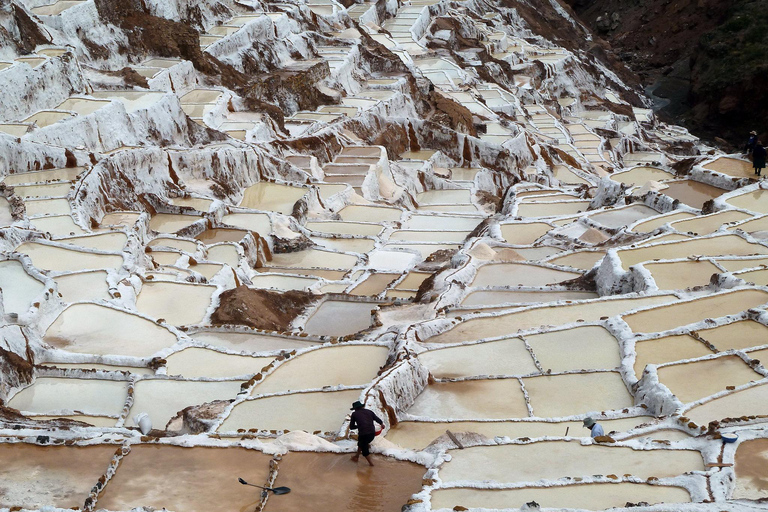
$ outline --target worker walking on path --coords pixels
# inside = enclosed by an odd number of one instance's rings
[[[589,417],[583,420],[583,427],[590,429],[592,438],[605,435],[603,428],[600,424],[596,423],[593,418]]]
[[[747,155],[751,154],[753,152],[758,140],[757,131],[751,131],[747,142],[744,149]]]
[[[361,453],[365,458],[371,467],[374,465],[370,457],[370,444],[374,439],[377,433],[373,422],[375,422],[384,427],[384,423],[373,411],[366,409],[360,401],[355,401],[352,407],[353,413],[351,414],[350,429],[358,429],[358,446],[357,453],[350,460],[357,462]]]
[[[752,153],[753,159],[753,166],[755,170],[755,174],[758,176],[761,176],[761,171],[766,165],[766,149],[763,145],[761,141],[757,141]]]

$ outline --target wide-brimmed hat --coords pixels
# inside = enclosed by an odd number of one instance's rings
[[[352,408],[349,410],[353,410],[357,409],[362,408],[365,406],[360,401],[356,401],[352,404]]]
[[[756,137],[757,133],[757,132],[753,130],[753,131],[750,132],[750,135],[755,135]]]
[[[590,428],[595,425],[595,422],[593,418],[589,417],[583,420],[583,426],[589,428]]]

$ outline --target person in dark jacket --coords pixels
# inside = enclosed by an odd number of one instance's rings
[[[757,142],[753,150],[753,166],[755,170],[755,174],[760,177],[762,169],[766,167],[766,149],[763,145],[761,141],[757,141]]]
[[[745,146],[745,150],[746,154],[751,154],[753,151],[758,141],[757,137],[757,133],[755,131],[751,131],[747,142]]]
[[[351,409],[352,411],[350,422],[350,429],[358,429],[358,447],[357,452],[350,460],[357,462],[361,453],[365,458],[371,467],[375,465],[371,461],[369,448],[376,435],[375,422],[383,427],[384,423],[373,411],[366,409],[360,401],[355,401]]]

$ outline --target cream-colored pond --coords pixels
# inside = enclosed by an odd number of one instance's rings
[[[662,367],[657,369],[660,382],[665,385],[684,403],[691,402],[725,390],[729,386],[738,386],[764,378],[752,369],[740,358],[736,356],[726,356],[713,359]]]
[[[742,238],[735,235],[725,235],[708,238],[693,239],[684,241],[630,249],[619,250],[618,254],[625,268],[646,261],[657,259],[671,259],[686,258],[692,255],[707,256],[768,254],[768,248],[760,245],[750,243]]]
[[[307,222],[306,228],[317,233],[358,235],[367,236],[374,236],[382,231],[382,226],[378,224],[327,221],[325,222]]]
[[[684,488],[636,483],[597,483],[551,487],[527,488],[504,490],[482,490],[466,488],[439,489],[432,492],[431,505],[433,510],[444,509],[453,509],[457,506],[487,509],[507,509],[512,505],[521,505],[535,500],[542,508],[600,510],[623,507],[628,503],[668,504],[675,503],[687,503],[691,501],[690,495]]]
[[[701,330],[697,333],[703,338],[714,345],[718,350],[723,351],[734,349],[738,350],[749,349],[753,347],[768,344],[768,327],[755,321],[749,320],[743,320],[710,329]]]
[[[402,215],[402,210],[393,208],[375,206],[355,205],[351,205],[344,208],[338,212],[343,221],[372,222],[395,221],[400,219]]]
[[[754,171],[751,161],[728,157],[721,157],[703,166],[703,168],[722,173],[735,177],[754,177]]]
[[[219,428],[219,432],[229,432],[241,429],[282,430],[304,430],[311,433],[316,431],[329,432],[340,430],[345,417],[350,413],[351,404],[360,398],[361,390],[344,390],[346,391],[302,393],[261,398],[244,402],[237,405]]]
[[[424,341],[431,343],[450,343],[474,340],[497,336],[508,335],[515,332],[545,325],[561,325],[579,320],[590,321],[596,321],[603,317],[613,316],[629,310],[676,301],[677,297],[670,295],[624,299],[604,300],[592,302],[558,306],[545,306],[499,316],[479,317],[465,321],[445,332]]]
[[[189,336],[194,340],[208,344],[208,345],[225,349],[257,353],[262,352],[270,352],[284,350],[291,350],[297,348],[305,348],[313,345],[317,343],[306,339],[293,337],[272,335],[253,334],[234,332],[199,332]]]
[[[242,207],[266,211],[275,211],[287,215],[292,213],[294,204],[306,194],[308,189],[267,182],[259,182],[245,189],[242,201],[240,203],[241,208]]]
[[[520,338],[511,338],[498,341],[433,350],[419,355],[420,361],[429,369],[431,374],[437,378],[452,378],[485,375],[525,375],[539,372],[533,360],[524,343]]]
[[[502,304],[518,304],[525,305],[559,301],[564,300],[585,300],[599,297],[596,293],[579,291],[517,291],[495,290],[483,290],[469,293],[462,301],[462,306],[488,306]]]
[[[543,369],[556,372],[586,369],[612,369],[620,366],[621,358],[617,341],[605,328],[598,326],[585,326],[564,330],[524,336]]]
[[[664,214],[645,221],[640,222],[632,227],[631,231],[639,233],[647,232],[651,232],[665,224],[679,220],[693,218],[697,216],[692,213],[686,212],[674,212],[672,213]]]
[[[515,263],[501,263],[499,264],[488,264],[480,267],[471,285],[477,287],[504,286],[543,286],[577,278],[582,274],[537,266]]]
[[[121,413],[127,397],[128,383],[119,381],[88,379],[38,377],[31,386],[25,388],[13,396],[8,403],[10,407],[26,412],[49,414],[59,411],[75,411],[76,413],[117,415]]]
[[[415,241],[461,243],[469,234],[469,232],[463,231],[428,231],[406,230],[396,230],[390,236],[389,241]]]
[[[35,267],[43,270],[60,271],[72,271],[105,268],[116,268],[121,266],[123,262],[123,257],[118,255],[97,254],[66,248],[32,242],[25,242],[16,248],[16,252],[27,254]]]
[[[663,181],[673,179],[675,176],[659,168],[653,167],[640,166],[624,172],[616,173],[611,175],[609,179],[628,185],[642,185],[649,181]]]
[[[329,238],[311,237],[312,241],[321,246],[328,249],[345,252],[366,253],[373,250],[375,244],[374,240],[366,238],[348,238],[344,239],[340,238]]]
[[[295,356],[284,362],[254,388],[252,395],[260,395],[288,391],[293,391],[343,385],[348,386],[362,385],[372,381],[386,361],[389,351],[387,347],[368,345],[340,345],[311,351]]]
[[[47,330],[43,341],[54,347],[73,352],[104,355],[109,354],[146,357],[177,342],[175,335],[151,321],[125,312],[93,304],[74,304],[65,309]]]
[[[29,199],[24,202],[27,216],[32,216],[52,214],[59,215],[67,215],[71,212],[69,201],[66,199],[37,199],[33,200]]]
[[[253,488],[238,484],[236,477],[261,485],[268,481],[270,456],[255,450],[236,447],[220,448],[133,445],[130,453],[121,460],[117,471],[98,499],[98,509],[127,510],[140,507],[151,507],[155,509],[182,510],[192,512],[227,512],[252,510],[259,504],[260,494]]]
[[[3,483],[0,495],[0,508],[9,508],[40,509],[44,507],[71,508],[82,508],[93,486],[105,472],[115,451],[115,445],[105,445],[81,447],[49,446],[45,447],[22,443],[0,443],[0,479]],[[34,478],[34,485],[30,485],[30,478]]]
[[[310,334],[336,336],[346,336],[370,327],[371,321],[371,310],[376,309],[377,303],[328,300],[322,303],[312,314],[304,326],[304,331]]]
[[[643,266],[650,272],[657,286],[660,290],[672,290],[689,288],[695,286],[702,286],[708,284],[712,275],[722,271],[715,265],[709,261],[705,260],[700,261],[690,261],[663,263],[645,263]]]
[[[638,379],[642,376],[643,371],[648,364],[659,364],[700,357],[713,354],[713,352],[703,343],[691,336],[687,335],[673,335],[650,340],[641,341],[635,344],[636,357],[634,367],[635,373]]]
[[[163,237],[159,237],[152,240],[148,245],[148,247],[156,248],[157,247],[163,247],[175,249],[192,254],[197,251],[197,244],[190,240],[173,238]]]
[[[442,215],[429,215],[413,213],[405,224],[406,228],[413,229],[455,230],[472,231],[479,224],[480,219],[476,217],[450,216]]]
[[[357,256],[315,249],[307,249],[300,251],[288,253],[273,254],[271,262],[269,264],[270,267],[288,267],[311,268],[350,269],[357,264]]]
[[[60,216],[54,216],[38,217],[30,220],[33,227],[39,231],[49,233],[56,237],[62,237],[86,234],[86,232],[75,223],[70,215],[62,215]]]
[[[72,114],[68,112],[63,112],[51,110],[42,110],[22,120],[25,123],[35,123],[40,128],[49,126],[63,120],[67,120],[73,118]]]
[[[522,389],[517,379],[494,379],[492,380],[476,380],[456,382],[440,382],[427,386],[417,398],[407,413],[417,416],[438,419],[499,419],[528,417],[529,415]]]
[[[707,426],[709,422],[726,418],[739,418],[743,416],[763,416],[768,415],[768,385],[761,385],[748,388],[705,403],[683,413],[699,426]]]
[[[547,263],[566,266],[579,269],[588,270],[592,269],[598,262],[602,260],[605,255],[605,253],[601,251],[584,251],[572,253],[564,256],[556,257],[548,260]]]
[[[66,302],[73,302],[97,300],[109,300],[111,297],[108,290],[108,285],[106,281],[107,273],[103,271],[93,271],[87,272],[62,275],[55,278],[58,291],[62,296],[62,300]]]
[[[401,275],[397,273],[375,273],[370,275],[361,283],[356,286],[349,292],[351,295],[366,296],[373,296],[378,295],[384,291],[388,285]]]
[[[285,275],[269,274],[260,274],[252,277],[251,280],[253,288],[269,288],[287,291],[288,290],[305,290],[318,283],[317,279],[306,277]]]
[[[182,198],[171,198],[170,203],[177,206],[183,206],[193,208],[201,212],[208,212],[213,201],[213,200],[204,198],[192,197],[186,197]]]
[[[20,314],[26,313],[34,301],[40,297],[45,287],[43,283],[32,277],[26,272],[20,262],[13,260],[8,260],[4,261],[0,261],[0,291],[2,294],[2,299],[3,311],[7,314],[13,313]]]
[[[71,168],[64,168],[40,171],[27,172],[10,174],[2,178],[2,182],[8,185],[13,186],[22,184],[41,183],[52,181],[74,181],[79,174],[83,172],[85,168],[81,167],[73,167]]]
[[[448,204],[468,204],[472,202],[471,190],[466,189],[446,189],[442,190],[432,190],[416,194],[416,202],[421,206],[427,205]]]
[[[255,357],[227,354],[204,348],[190,347],[166,357],[166,374],[183,376],[187,378],[204,377],[218,378],[254,375],[274,359],[270,357]]]
[[[189,406],[199,405],[216,400],[227,400],[235,398],[240,389],[241,381],[217,381],[213,382],[191,381],[159,380],[152,379],[137,382],[134,389],[134,402],[125,423],[129,426],[134,426],[133,418],[143,412],[149,415],[155,428],[163,428],[176,413]]]
[[[542,203],[524,203],[519,205],[517,209],[516,215],[522,217],[546,217],[566,215],[570,215],[586,211],[591,201],[568,201],[566,202]]]
[[[3,196],[0,200],[0,226],[8,226],[12,224],[14,220],[11,214],[8,200]]]
[[[236,268],[239,264],[239,254],[235,245],[229,244],[220,244],[208,248],[207,252],[209,260],[226,264]]]
[[[163,233],[173,233],[189,226],[200,219],[200,217],[176,214],[166,214],[160,213],[154,215],[150,220],[149,225],[152,230]]]
[[[639,312],[624,316],[624,320],[634,332],[659,332],[701,321],[714,315],[724,316],[740,312],[763,304],[768,302],[768,293],[760,290],[739,290],[734,292],[713,295],[687,302],[670,305]]]
[[[176,325],[194,324],[202,321],[211,302],[211,297],[217,287],[212,286],[165,282],[144,283],[135,304],[139,312],[158,319],[163,319],[168,323]]]
[[[80,247],[110,252],[121,252],[127,242],[128,238],[126,234],[121,232],[113,232],[87,236],[81,236],[57,240],[59,243]]]
[[[756,439],[741,443],[736,452],[734,461],[736,476],[735,486],[731,499],[746,499],[755,500],[764,499],[768,494],[768,482],[766,482],[766,462],[768,458],[768,439]]]
[[[268,215],[264,213],[232,213],[234,214],[225,215],[222,219],[222,223],[228,225],[256,232],[262,235],[268,235],[271,231],[271,222]]]
[[[610,447],[598,445],[582,445],[577,441],[549,441],[521,445],[483,446],[451,451],[452,460],[444,464],[438,473],[443,482],[488,480],[507,483],[522,482],[535,482],[539,480],[556,480],[566,476],[574,477],[611,474],[620,475],[628,474],[644,479],[651,477],[661,478],[677,476],[692,471],[704,471],[703,458],[698,451],[686,450],[634,450],[624,447]],[[526,460],[526,464],[519,463]]]
[[[476,432],[490,439],[498,436],[506,436],[513,439],[523,437],[534,438],[546,436],[565,436],[566,432],[573,437],[589,437],[590,432],[583,427],[582,421],[573,421],[553,422],[516,420],[518,421],[486,421],[428,422],[402,421],[390,429],[386,435],[386,439],[400,446],[416,450],[423,449],[437,438],[445,434],[446,429],[454,433],[463,432]],[[604,428],[606,433],[613,431],[620,432],[626,431],[646,422],[651,418],[642,416],[612,420],[597,419]]]
[[[138,219],[141,214],[138,212],[125,211],[127,212],[116,212],[105,214],[99,223],[101,228],[113,226],[132,226]]]
[[[541,417],[560,417],[606,410],[627,408],[633,406],[633,400],[626,387],[619,373],[613,372],[599,372],[594,373],[531,377],[523,379],[523,383],[529,396],[534,416]],[[600,389],[600,393],[594,393],[594,389]]]
[[[732,197],[726,200],[726,203],[738,208],[741,208],[758,213],[768,213],[768,205],[765,200],[765,190],[759,189],[754,191]]]
[[[15,186],[14,189],[15,194],[24,199],[34,197],[62,197],[68,195],[71,185],[68,183],[51,183],[53,184],[39,185]]]
[[[590,219],[606,227],[614,229],[634,223],[640,220],[658,215],[659,212],[642,204],[636,204],[625,207],[612,209],[594,214],[590,215]]]
[[[744,220],[752,216],[741,211],[727,210],[718,213],[690,219],[682,220],[672,223],[671,227],[683,233],[693,232],[697,235],[705,235],[716,232],[723,224]]]
[[[748,233],[753,233],[761,231],[768,231],[768,216],[763,216],[761,217],[757,217],[752,220],[747,221],[727,229],[731,230],[741,230]]]
[[[508,243],[518,245],[530,245],[553,228],[549,224],[536,222],[537,223],[509,223],[501,224],[500,227],[502,236]]]

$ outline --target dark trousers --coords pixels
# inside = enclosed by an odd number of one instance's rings
[[[360,434],[358,437],[358,446],[361,451],[362,455],[365,457],[369,456],[370,452],[369,447],[370,449],[370,443],[374,440],[375,436],[374,432],[369,434]]]

